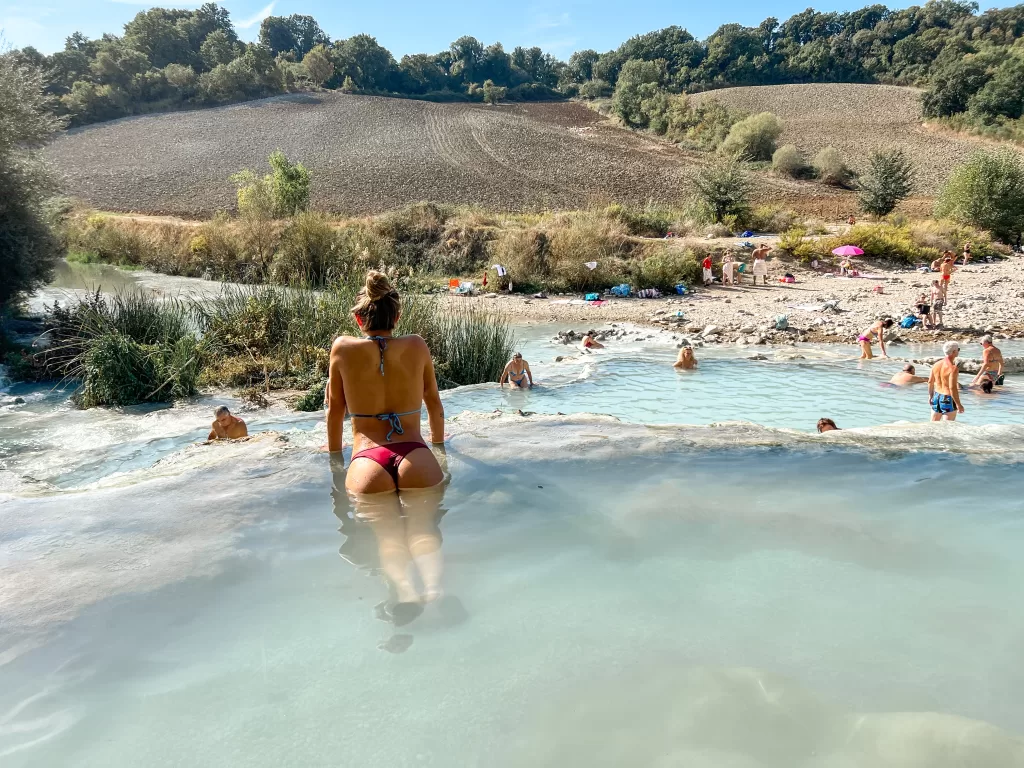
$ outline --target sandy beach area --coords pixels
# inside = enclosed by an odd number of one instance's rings
[[[578,295],[551,295],[543,299],[514,294],[486,294],[470,297],[450,296],[447,300],[452,307],[472,306],[494,310],[518,322],[556,323],[575,330],[598,329],[612,322],[628,322],[669,330],[683,338],[700,337],[704,343],[761,344],[790,343],[794,340],[855,343],[857,335],[878,318],[887,315],[899,320],[905,311],[912,310],[922,292],[927,294],[938,274],[857,265],[871,277],[842,278],[819,273],[786,259],[774,258],[769,261],[769,285],[753,287],[748,276],[740,287],[716,285],[691,291],[687,295],[650,299],[605,297],[600,305],[583,302]],[[952,280],[940,330],[893,328],[889,335],[906,341],[971,340],[987,332],[998,338],[1024,338],[1024,272],[1024,259],[1016,255],[1004,260],[960,266]],[[778,316],[786,315],[789,328],[783,332],[774,329]],[[790,284],[777,282],[787,272],[797,280]],[[825,306],[826,302],[836,302],[837,311]]]

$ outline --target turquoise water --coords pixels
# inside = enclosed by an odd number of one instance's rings
[[[698,350],[700,371],[678,374],[667,365],[676,350],[654,340],[626,343],[584,360],[552,362],[566,347],[550,344],[551,328],[524,329],[524,350],[543,387],[528,393],[479,387],[447,392],[449,484],[438,509],[412,504],[400,516],[351,505],[320,447],[325,434],[319,414],[242,410],[256,440],[201,447],[217,397],[166,408],[74,411],[63,393],[25,387],[0,393],[0,765],[7,766],[622,766],[869,768],[1024,765],[1024,668],[1019,662],[1024,626],[1018,591],[1024,577],[1021,396],[1013,381],[991,402],[969,394],[963,423],[924,425],[923,391],[879,388],[897,366],[882,362],[858,367],[851,350],[830,348]],[[397,625],[393,594],[381,570],[398,562],[418,581],[433,573],[445,594],[407,624]],[[809,433],[821,414],[852,428],[822,436]]]

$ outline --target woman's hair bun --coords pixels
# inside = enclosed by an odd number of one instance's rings
[[[382,272],[375,270],[371,270],[367,272],[364,288],[367,298],[371,301],[376,302],[392,293],[393,289],[387,276]]]

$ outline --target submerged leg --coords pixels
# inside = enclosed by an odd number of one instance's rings
[[[405,523],[407,545],[423,584],[423,601],[430,602],[436,600],[442,593],[443,559],[441,545],[442,541],[438,523],[442,514],[441,507],[446,485],[441,484],[432,488],[403,490],[401,494]]]
[[[401,606],[416,606],[421,613],[420,597],[414,581],[411,567],[411,557],[406,541],[404,521],[401,516],[401,505],[397,492],[375,494],[351,494],[358,516],[369,523],[377,539],[381,567],[394,590],[398,603],[393,612],[397,624],[401,615],[407,624],[415,615],[407,618],[406,614],[419,614],[414,608]]]

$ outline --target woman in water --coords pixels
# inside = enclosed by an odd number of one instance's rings
[[[674,368],[685,370],[691,370],[697,367],[698,364],[694,355],[693,348],[689,346],[684,346],[681,349],[676,362],[674,364]]]
[[[335,340],[330,353],[327,411],[327,436],[333,464],[340,464],[343,445],[343,419],[348,412],[352,422],[352,458],[343,484],[355,501],[360,517],[370,522],[377,536],[383,568],[393,585],[398,600],[393,612],[396,624],[411,621],[422,609],[422,604],[440,596],[441,554],[435,519],[443,490],[444,472],[421,436],[421,410],[426,404],[431,443],[444,446],[444,415],[429,349],[420,335],[393,336],[401,311],[400,297],[383,273],[370,270],[352,312],[363,337],[342,336]],[[422,597],[410,575],[410,563],[414,563],[423,587]]]
[[[892,327],[894,321],[890,318],[884,318],[876,321],[858,337],[858,342],[860,343],[862,351],[861,359],[873,359],[872,346],[872,337],[877,336],[883,357],[887,357],[884,336],[884,331]]]
[[[527,361],[524,360],[521,352],[516,352],[511,360],[505,367],[499,380],[499,386],[502,387],[507,380],[512,388],[533,388],[532,372]]]

